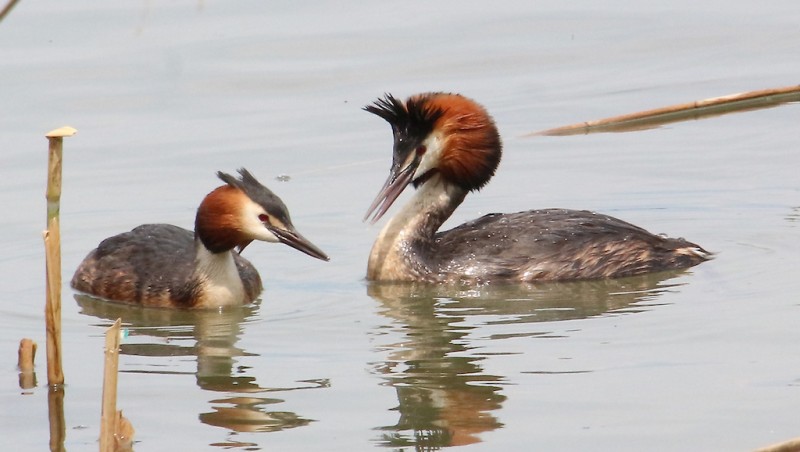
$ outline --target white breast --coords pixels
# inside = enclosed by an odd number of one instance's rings
[[[202,282],[201,294],[195,306],[201,308],[209,308],[242,305],[245,301],[245,292],[243,284],[233,258],[232,252],[211,253],[200,245],[197,255],[197,265],[196,274]]]

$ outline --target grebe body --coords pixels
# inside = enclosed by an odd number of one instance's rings
[[[383,228],[373,246],[368,262],[367,279],[377,281],[409,281],[447,283],[530,282],[622,277],[663,270],[691,267],[709,259],[711,254],[698,245],[683,239],[654,235],[639,227],[613,217],[592,212],[563,209],[533,210],[509,214],[490,214],[443,232],[438,230],[470,192],[481,189],[494,174],[502,155],[502,144],[494,122],[485,109],[470,99],[456,94],[426,93],[413,96],[403,102],[390,95],[364,108],[390,122],[394,137],[393,161],[389,177],[365,216],[365,220],[372,216],[373,223],[383,216],[405,187],[412,184],[416,189],[415,196]]]
[[[297,232],[282,201],[253,177],[247,170],[240,169],[240,179],[221,172],[216,173],[226,184],[217,188],[206,196],[197,211],[194,232],[169,224],[147,224],[104,240],[81,262],[70,283],[74,289],[106,300],[156,307],[191,308],[212,308],[249,303],[255,300],[263,288],[259,273],[251,263],[239,254],[253,240],[284,243],[316,258],[329,260],[323,252]]]

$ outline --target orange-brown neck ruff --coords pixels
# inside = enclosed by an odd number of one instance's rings
[[[249,200],[246,194],[237,188],[226,185],[217,188],[207,195],[198,209],[195,224],[195,233],[207,249],[213,253],[218,253],[228,251],[238,246],[246,246],[250,241],[241,229],[241,221],[238,213],[241,205]]]
[[[441,112],[433,123],[432,132],[443,139],[443,148],[437,168],[447,181],[456,184],[469,191],[479,190],[493,177],[502,155],[502,144],[499,134],[492,118],[484,108],[464,96],[454,94],[435,93],[413,96],[407,102],[408,108],[423,108]]]

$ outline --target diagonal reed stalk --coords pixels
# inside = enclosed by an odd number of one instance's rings
[[[730,113],[773,107],[784,103],[800,101],[800,86],[790,86],[786,87],[745,92],[664,107],[596,120],[588,121],[532,133],[525,136],[560,136],[608,132],[625,132],[653,128],[669,123],[722,115]]]

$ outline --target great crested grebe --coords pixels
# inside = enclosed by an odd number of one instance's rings
[[[436,232],[463,201],[467,193],[481,189],[494,174],[502,154],[502,144],[494,121],[483,107],[462,95],[445,93],[425,93],[411,96],[404,102],[389,94],[363,109],[389,122],[394,136],[393,161],[388,179],[363,218],[375,222],[383,216],[405,187],[412,183],[417,190],[413,198],[380,232],[369,257],[367,279],[377,281],[406,281],[459,283],[485,283],[495,281],[525,282],[622,277],[662,270],[692,267],[710,258],[711,254],[699,246],[680,238],[670,238],[652,234],[641,228],[612,217],[592,212],[561,209],[533,210],[508,214],[489,214],[444,232]]]
[[[71,281],[72,288],[85,293],[113,301],[156,307],[195,308],[210,308],[249,303],[256,299],[263,287],[258,271],[251,263],[238,254],[254,240],[284,243],[313,257],[327,261],[327,255],[297,232],[292,223],[287,208],[279,198],[255,179],[247,170],[242,168],[239,179],[223,172],[217,172],[217,176],[226,183],[207,195],[198,208],[195,221],[195,232],[167,224],[148,224],[139,226],[130,231],[103,240],[98,247],[90,252],[78,267]]]

